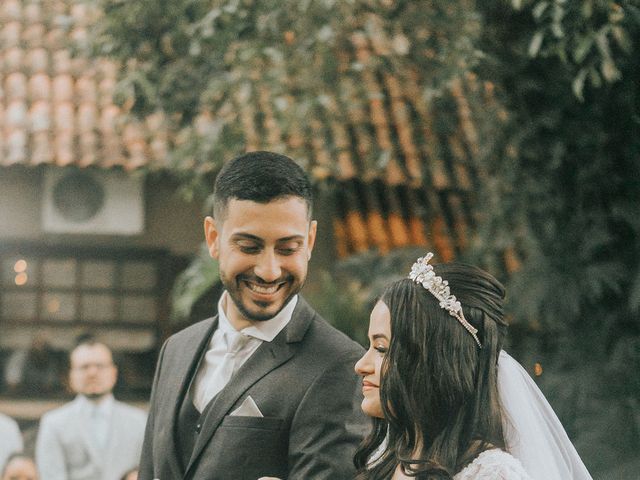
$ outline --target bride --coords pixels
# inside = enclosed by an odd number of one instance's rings
[[[355,454],[358,480],[446,479],[461,480],[592,480],[555,414],[538,388],[521,366],[502,350],[507,328],[503,315],[504,288],[493,276],[476,267],[457,263],[430,265],[433,254],[429,253],[414,264],[408,279],[400,280],[388,286],[371,313],[369,329],[369,349],[356,365],[355,370],[363,379],[363,411],[374,418],[374,428]],[[269,476],[259,480],[277,480]]]
[[[502,285],[489,274],[473,266],[452,263],[432,266],[429,262],[433,255],[429,253],[414,264],[408,279],[397,281],[387,288],[371,313],[369,331],[370,348],[354,367],[363,378],[363,411],[374,418],[374,429],[358,450],[355,459],[359,479],[383,480],[408,478],[470,480],[494,479],[513,480],[586,480],[591,478],[555,415],[535,384],[518,363],[501,350],[507,330],[502,311],[504,292]]]

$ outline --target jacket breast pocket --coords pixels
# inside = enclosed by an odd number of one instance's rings
[[[220,428],[246,428],[264,430],[281,430],[284,424],[284,420],[276,417],[264,417],[242,416],[226,416],[223,420]]]
[[[255,480],[263,476],[286,478],[288,470],[288,432],[284,419],[268,417],[226,416],[215,433],[211,454],[201,457],[204,462],[211,461],[216,472],[234,472],[234,480]]]

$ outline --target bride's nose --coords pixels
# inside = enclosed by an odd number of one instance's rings
[[[373,364],[370,360],[369,355],[370,351],[368,350],[356,363],[354,367],[355,371],[358,375],[364,376],[373,373]]]

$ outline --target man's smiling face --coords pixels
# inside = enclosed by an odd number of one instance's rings
[[[205,235],[211,256],[218,260],[221,281],[232,300],[226,307],[226,313],[234,327],[243,328],[255,322],[273,318],[302,287],[306,278],[308,265],[316,234],[316,222],[308,219],[307,203],[299,197],[289,196],[264,203],[233,199],[228,202],[224,218],[216,219],[209,217],[205,220]]]

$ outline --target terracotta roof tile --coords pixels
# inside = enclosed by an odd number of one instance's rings
[[[474,167],[484,129],[475,102],[469,102],[470,95],[483,99],[483,107],[501,112],[493,97],[493,85],[480,83],[472,74],[452,82],[445,94],[430,98],[419,73],[411,69],[391,75],[380,59],[395,52],[407,51],[411,41],[402,34],[385,33],[380,17],[370,15],[363,19],[363,26],[335,56],[340,74],[335,91],[323,93],[304,124],[294,123],[285,130],[280,121],[295,104],[293,98],[239,78],[240,87],[216,111],[204,112],[195,120],[195,129],[206,135],[215,133],[221,120],[234,119],[243,133],[247,150],[268,149],[290,153],[318,179],[327,179],[338,185],[334,223],[337,253],[340,257],[372,248],[384,252],[399,246],[418,245],[435,250],[444,261],[453,258],[466,247],[475,219],[471,198],[482,174]],[[0,9],[0,166],[45,164],[135,168],[164,168],[171,148],[185,141],[187,131],[171,136],[164,127],[164,116],[157,113],[143,120],[132,120],[112,99],[120,66],[103,58],[72,56],[72,52],[86,51],[88,31],[101,13],[92,4],[67,0],[3,0]],[[214,165],[196,165],[195,161],[184,168],[208,169]],[[285,41],[292,43],[295,39],[285,33]]]
[[[167,164],[167,139],[162,122],[144,122],[128,118],[124,112],[113,104],[112,96],[115,86],[119,66],[104,59],[71,55],[73,51],[86,51],[88,46],[88,30],[101,13],[93,4],[63,0],[38,1],[34,0],[3,0],[0,4],[0,167],[16,164],[33,165],[46,164],[109,167],[118,165],[128,169],[135,169],[140,167],[161,168]]]

